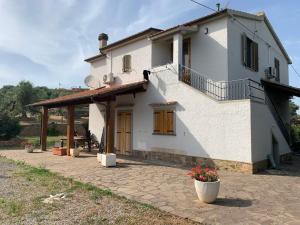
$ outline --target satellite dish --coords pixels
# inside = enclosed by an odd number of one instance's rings
[[[90,75],[89,75],[84,79],[84,83],[89,87],[92,88],[96,89],[94,88],[99,88],[101,87],[100,80],[94,76]]]

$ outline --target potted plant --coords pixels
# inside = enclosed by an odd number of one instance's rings
[[[211,203],[215,201],[217,197],[219,190],[220,184],[220,180],[215,167],[210,166],[205,163],[202,163],[191,169],[191,170],[188,174],[190,177],[194,179],[194,183],[196,191],[197,194],[200,201],[207,203]]]
[[[25,145],[25,149],[28,153],[32,153],[34,149],[34,145],[31,143],[26,143]]]

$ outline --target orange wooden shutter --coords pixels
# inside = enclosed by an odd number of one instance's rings
[[[117,115],[117,150],[121,151],[121,147],[122,137],[121,138],[122,132],[122,126],[121,121],[122,123],[121,117],[122,119],[122,115],[123,114],[119,113]]]
[[[131,113],[126,113],[125,116],[125,151],[130,152],[131,150]]]
[[[174,132],[174,112],[169,110],[166,110],[164,113],[164,132],[167,134],[173,134]]]
[[[154,127],[153,132],[156,133],[163,133],[163,115],[164,111],[154,111]]]

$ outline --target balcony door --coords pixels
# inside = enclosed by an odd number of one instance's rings
[[[191,38],[187,38],[183,40],[182,51],[182,65],[186,68],[186,67],[191,68]],[[190,71],[191,70],[185,69],[183,71],[183,76],[182,78],[184,82],[190,84],[191,80],[190,75]]]

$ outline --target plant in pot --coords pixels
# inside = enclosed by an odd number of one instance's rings
[[[188,174],[190,177],[194,179],[194,183],[196,191],[197,194],[200,201],[207,203],[211,203],[215,201],[217,197],[219,190],[220,184],[220,180],[216,168],[204,162],[199,164],[195,167],[191,169],[191,170]]]
[[[25,145],[25,149],[28,153],[32,153],[34,149],[34,145],[31,143],[26,143]]]

